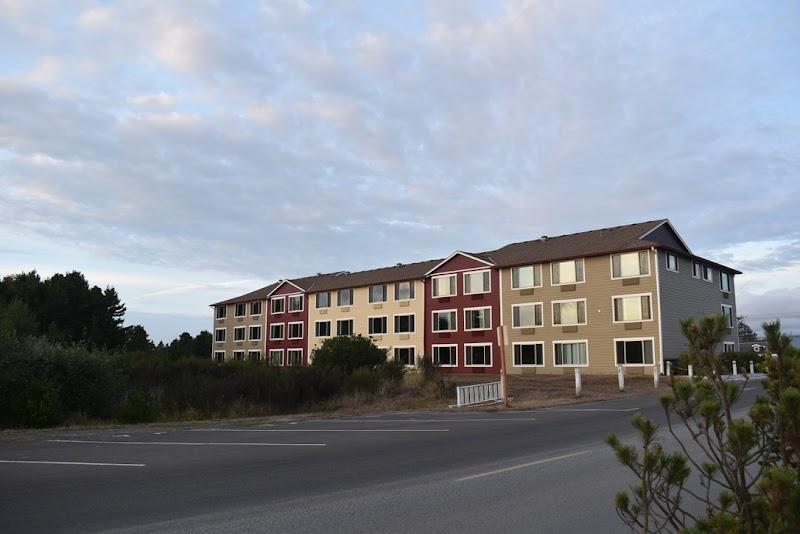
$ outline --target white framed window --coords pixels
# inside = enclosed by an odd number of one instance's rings
[[[415,333],[415,314],[404,314],[400,315],[393,315],[394,327],[394,333]]]
[[[584,259],[571,260],[551,263],[551,285],[567,285],[581,283],[585,283],[584,263]]]
[[[649,253],[646,251],[637,251],[628,253],[610,255],[611,263],[611,279],[617,279],[632,278],[645,276],[649,276]]]
[[[287,349],[286,353],[287,359],[287,364],[290,366],[301,366],[303,362],[303,349],[298,349]]]
[[[246,304],[244,303],[239,303],[235,304],[235,315],[233,315],[237,318],[242,317],[244,317],[246,313]]]
[[[269,349],[269,366],[279,367],[283,366],[283,361],[284,349]]]
[[[436,298],[456,296],[457,292],[457,278],[455,274],[446,275],[433,277],[431,285],[432,289],[432,297]]]
[[[552,301],[552,322],[553,326],[575,326],[587,324],[586,315],[586,298],[580,299]]]
[[[270,340],[280,340],[284,339],[284,323],[274,323],[270,325]]]
[[[710,266],[706,265],[702,266],[703,279],[704,281],[709,282],[713,282],[713,270]]]
[[[241,361],[243,361],[245,357],[245,351],[243,350],[235,350],[232,352],[234,360]]]
[[[482,270],[484,271],[463,272],[464,295],[487,293],[491,291],[491,285],[490,270]]]
[[[438,333],[449,332],[453,332],[457,331],[457,310],[439,310],[432,312],[432,331]]]
[[[250,315],[253,316],[260,316],[262,313],[262,302],[260,301],[255,301],[250,303]]]
[[[483,343],[479,344],[464,344],[465,366],[470,367],[490,367],[492,364],[492,345],[489,343]]]
[[[542,264],[536,264],[536,265],[516,267],[512,268],[511,273],[511,285],[512,289],[524,289],[542,287]]]
[[[327,320],[325,321],[315,321],[315,333],[316,337],[331,337],[331,322]]]
[[[369,303],[382,303],[387,301],[387,285],[383,284],[384,285],[374,285],[369,287],[368,298]]]
[[[252,362],[257,362],[261,360],[261,350],[254,349],[252,350],[248,350],[248,360]]]
[[[654,365],[654,338],[650,337],[644,338],[615,338],[613,341],[616,360],[617,365],[633,366]]]
[[[249,334],[248,338],[252,341],[260,341],[262,337],[262,327],[259,325],[250,325],[249,328]]]
[[[665,258],[666,256],[666,270],[674,272],[679,272],[679,266],[678,259],[677,255],[670,253],[666,253]]]
[[[246,337],[246,329],[243,325],[239,327],[234,327],[234,341],[244,341]]]
[[[491,314],[491,307],[480,307],[478,308],[464,308],[464,330],[468,331],[485,330],[490,330],[492,325]]]
[[[388,333],[388,316],[372,316],[368,318],[368,334],[373,335],[382,335]]]
[[[222,305],[224,306],[217,306],[216,308],[216,312],[215,317],[220,320],[225,319],[227,315],[227,306]]]
[[[395,347],[393,352],[395,361],[397,361],[403,364],[408,367],[412,367],[415,366],[415,347]]]
[[[299,312],[303,311],[304,307],[304,300],[303,295],[293,295],[288,297],[288,308],[289,312]]]
[[[219,363],[220,363],[224,362],[225,358],[225,351],[214,351],[214,360]]]
[[[733,307],[729,305],[721,304],[721,313],[725,318],[726,324],[729,328],[733,328],[734,324]]]
[[[730,293],[730,273],[720,271],[720,287],[721,291]]]
[[[702,271],[701,264],[695,261],[692,261],[692,277],[697,278],[701,278]]]
[[[513,352],[513,367],[540,367],[544,366],[544,342],[512,342]]]
[[[525,303],[512,305],[512,328],[530,328],[543,326],[543,302],[535,302],[533,303]]]
[[[354,330],[353,327],[353,319],[337,319],[337,336],[348,336],[353,335]]]
[[[315,295],[316,304],[316,308],[319,309],[329,308],[331,304],[330,305],[331,299],[331,292],[325,292],[323,293],[319,293]]]
[[[447,345],[432,345],[433,357],[433,364],[442,367],[453,367],[457,366],[457,345],[453,344]]]
[[[303,337],[304,327],[304,322],[288,322],[288,334],[287,339],[300,339]]]
[[[564,341],[553,341],[554,365],[561,367],[571,367],[588,366],[588,340],[566,340]]]
[[[354,294],[353,289],[345,289],[337,291],[337,306],[341,307],[345,306],[349,306],[354,304]]]
[[[227,329],[223,327],[224,328],[216,328],[215,331],[215,341],[218,342],[225,342],[226,340],[226,331]]]
[[[723,342],[723,352],[726,353],[735,352],[736,350],[736,346],[734,342]]]
[[[395,301],[415,300],[415,285],[414,281],[406,281],[404,282],[397,282],[395,285]]]
[[[645,294],[639,294],[616,296],[612,296],[613,318],[613,323],[639,322],[652,320],[652,301],[650,292]]]
[[[281,296],[282,297],[274,297],[270,299],[271,313],[274,314],[279,314],[284,313],[285,309],[285,297]]]

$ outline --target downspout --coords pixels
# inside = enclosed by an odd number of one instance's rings
[[[655,257],[656,292],[658,300],[658,326],[659,348],[660,374],[665,374],[663,353],[662,314],[660,283],[660,278],[659,274],[660,268],[658,253],[656,247],[651,247]]]

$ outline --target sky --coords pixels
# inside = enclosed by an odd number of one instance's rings
[[[786,329],[800,333],[800,4],[795,1],[638,2],[589,0],[425,1],[107,2],[0,0],[0,275],[35,269],[44,275],[79,269],[94,284],[115,286],[128,308],[127,324],[142,323],[157,341],[212,327],[210,303],[250,291],[278,279],[339,270],[357,270],[446,256],[454,250],[487,251],[511,242],[668,217],[695,253],[745,272],[736,278],[738,311],[754,326],[779,316]]]

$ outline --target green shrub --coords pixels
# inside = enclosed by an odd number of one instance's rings
[[[354,370],[365,367],[373,369],[383,365],[387,360],[386,352],[374,345],[371,339],[360,335],[353,336],[339,336],[326,339],[321,346],[313,350],[313,366],[321,368],[336,368],[350,375]]]
[[[374,394],[378,392],[383,384],[384,380],[382,369],[376,369],[365,367],[354,369],[348,380],[348,392],[358,394]]]
[[[16,413],[22,425],[33,427],[46,427],[60,423],[63,419],[60,400],[56,387],[48,381],[34,379],[28,386],[17,401],[18,406]]]
[[[160,416],[160,410],[158,405],[151,396],[144,392],[140,391],[135,391],[129,395],[126,401],[119,411],[117,418],[120,422],[129,424],[153,422],[158,420]]]

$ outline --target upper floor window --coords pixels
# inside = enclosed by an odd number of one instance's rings
[[[584,270],[584,260],[581,259],[551,263],[551,281],[552,285],[559,285],[581,283],[585,281]]]
[[[316,337],[331,337],[331,325],[330,321],[316,321],[315,326],[315,333]]]
[[[465,318],[464,327],[465,330],[487,330],[491,328],[491,307],[485,307],[483,308],[465,309],[464,314]]]
[[[399,362],[407,366],[415,366],[415,351],[414,347],[396,347],[394,350],[394,359]]]
[[[284,337],[284,323],[274,323],[270,325],[270,340],[282,340]]]
[[[432,332],[453,332],[457,330],[457,314],[456,310],[444,310],[433,312]]]
[[[227,307],[225,306],[217,306],[216,309],[216,318],[219,319],[225,319],[227,314]]]
[[[490,292],[491,288],[490,275],[490,271],[486,270],[487,271],[470,272],[464,273],[464,294],[474,294]]]
[[[666,269],[670,271],[679,272],[678,259],[677,255],[670,253],[666,253]]]
[[[262,311],[262,302],[260,301],[255,301],[250,304],[250,314],[253,316],[261,315]]]
[[[413,300],[415,297],[415,285],[413,281],[408,281],[404,282],[399,282],[395,284],[395,301],[408,300]]]
[[[649,275],[649,255],[647,251],[639,251],[622,254],[615,254],[611,256],[612,272],[612,278],[616,279],[621,278],[629,278]]]
[[[441,276],[432,278],[432,297],[446,297],[455,296],[457,292],[456,283],[456,274]]]
[[[629,322],[648,321],[652,319],[650,294],[632,295],[613,297],[614,318],[614,322]]]
[[[304,322],[289,322],[288,325],[288,339],[301,339],[303,336],[303,330]]]
[[[693,260],[692,265],[692,277],[696,278],[700,278],[701,276],[702,271],[701,264]]]
[[[246,327],[243,326],[239,327],[235,327],[234,330],[234,341],[244,341],[245,339],[246,333],[245,328]]]
[[[733,310],[732,306],[723,304],[721,305],[722,311],[723,316],[725,317],[725,321],[726,325],[730,328],[734,328],[734,321]]]
[[[237,303],[235,306],[235,317],[241,317],[245,316],[246,311],[246,307],[245,303]]]
[[[536,265],[517,267],[512,268],[511,274],[512,282],[512,289],[522,289],[538,287],[542,287],[542,266],[539,264]]]
[[[556,301],[552,302],[553,320],[553,326],[565,326],[586,325],[586,299],[578,299],[580,300]]]
[[[224,328],[220,328],[215,330],[215,341],[218,342],[225,342],[226,338],[226,329]]]
[[[726,292],[730,292],[730,273],[720,271],[720,285],[721,291]]]
[[[387,334],[387,316],[376,316],[374,317],[368,317],[368,333],[371,335],[378,335]]]
[[[348,306],[353,305],[354,300],[353,297],[354,296],[353,289],[345,289],[337,291],[337,306]]]
[[[337,321],[337,336],[348,336],[353,335],[353,319],[341,319]]]
[[[296,312],[303,311],[303,295],[294,295],[288,297],[289,312]]]
[[[276,314],[283,313],[285,310],[285,297],[275,297],[270,300],[271,306],[271,313]]]
[[[703,276],[703,280],[708,282],[712,282],[713,280],[713,271],[711,267],[703,264],[702,268]]]
[[[330,296],[331,296],[330,292],[326,292],[322,293],[319,293],[315,295],[316,301],[316,308],[320,309],[322,308],[326,308],[330,307]]]
[[[415,332],[415,316],[412,314],[405,315],[394,315],[394,333],[411,333]]]
[[[375,285],[369,287],[369,299],[368,299],[370,303],[382,303],[387,301],[387,285]]]
[[[251,325],[249,328],[249,339],[252,341],[260,341],[262,336],[262,327],[259,325]]]
[[[526,328],[539,327],[543,326],[543,303],[528,303],[524,304],[512,305],[512,328]]]

